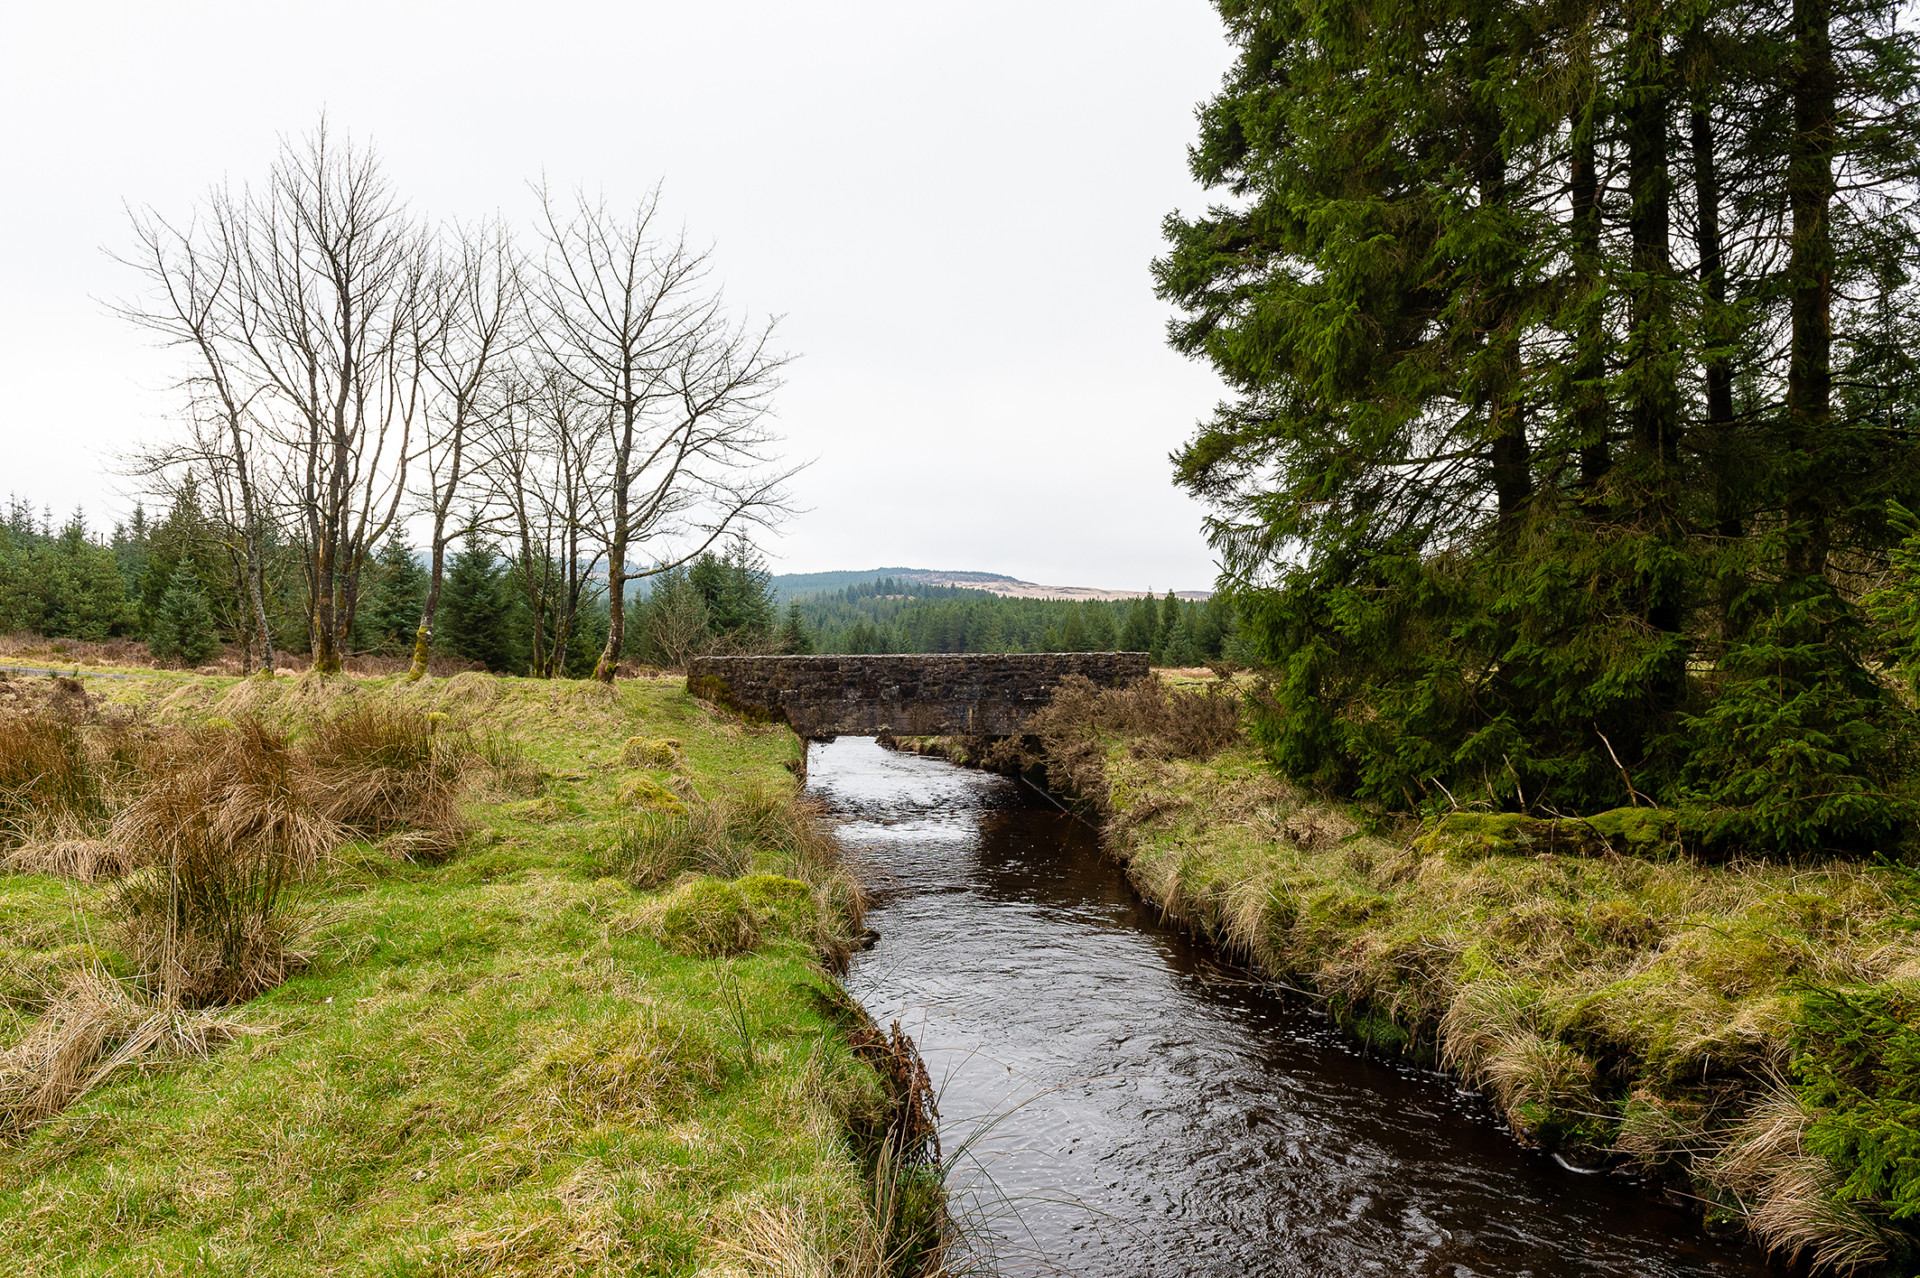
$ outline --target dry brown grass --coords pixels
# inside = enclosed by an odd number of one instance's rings
[[[105,800],[98,776],[90,765],[80,726],[67,716],[42,710],[0,716],[0,843],[21,843],[35,837],[85,831],[105,814]]]
[[[146,642],[123,638],[95,642],[61,637],[48,637],[25,631],[0,635],[0,662],[57,669],[71,669],[90,666],[143,669],[173,668],[170,663],[155,660]],[[342,663],[345,674],[369,676],[394,675],[410,669],[411,656],[362,653],[346,655]],[[206,674],[243,675],[249,672],[247,652],[240,644],[223,644],[198,670]],[[464,658],[437,655],[429,659],[428,674],[446,678],[481,668],[477,663]],[[276,651],[275,670],[285,674],[302,674],[311,668],[311,657],[304,653]]]
[[[16,1046],[0,1053],[0,1136],[16,1136],[64,1109],[119,1070],[152,1061],[206,1056],[216,1046],[249,1031],[237,1022],[206,1014],[187,1014],[169,1001],[132,989],[93,968],[75,974]]]
[[[1806,1256],[1817,1270],[1848,1273],[1878,1265],[1890,1257],[1889,1241],[1878,1226],[1838,1193],[1839,1174],[1830,1162],[1803,1149],[1803,1137],[1814,1120],[1789,1087],[1776,1078],[1768,1094],[1748,1111],[1719,1154],[1705,1169],[1706,1180],[1733,1195],[1747,1213],[1750,1227],[1763,1244],[1792,1263]]]
[[[361,837],[375,838],[401,830],[438,837],[431,843],[441,857],[458,846],[460,827],[455,801],[475,752],[465,741],[438,730],[427,715],[382,708],[359,707],[317,722],[300,751],[303,781],[318,812],[343,829]]]
[[[285,736],[251,719],[229,729],[203,729],[179,734],[149,787],[115,821],[112,835],[142,872],[124,880],[117,895],[122,942],[156,986],[190,1007],[238,1001],[278,984],[303,961],[289,946],[297,927],[292,901],[299,883],[341,839],[341,827],[311,804],[296,781],[296,758]]]
[[[80,838],[31,843],[0,854],[0,870],[15,873],[54,875],[88,883],[120,878],[134,868],[121,845],[102,840]]]
[[[1153,675],[1120,689],[1103,689],[1077,674],[1062,681],[1049,704],[1031,719],[1028,731],[1042,740],[1051,786],[1077,795],[1106,811],[1103,736],[1123,736],[1136,757],[1155,759],[1205,759],[1243,740],[1241,696],[1226,685],[1208,685],[1205,691],[1169,686]]]

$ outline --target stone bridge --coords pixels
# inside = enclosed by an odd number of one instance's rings
[[[1064,653],[1056,654],[981,654],[701,657],[689,662],[688,689],[692,695],[761,721],[785,722],[804,739],[824,739],[839,735],[955,735],[1008,736],[1023,733],[1029,718],[1049,701],[1059,683],[1069,675],[1082,675],[1099,686],[1118,687],[1148,675],[1149,657],[1146,653]]]

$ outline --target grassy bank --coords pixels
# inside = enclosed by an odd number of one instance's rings
[[[1712,1219],[1747,1228],[1779,1255],[1804,1257],[1822,1269],[1909,1274],[1920,1252],[1920,896],[1909,870],[1837,859],[1797,864],[1693,857],[1663,814],[1632,810],[1559,823],[1461,812],[1423,823],[1394,822],[1304,793],[1277,776],[1238,733],[1236,699],[1191,685],[1099,693],[1089,687],[1058,697],[1024,751],[961,740],[909,743],[983,766],[1044,766],[1054,787],[1078,796],[1144,898],[1262,972],[1312,992],[1347,1028],[1377,1048],[1441,1064],[1483,1089],[1521,1137],[1592,1165],[1633,1165],[1697,1200]]]
[[[787,732],[758,732],[713,716],[666,679],[602,686],[490,678],[256,681],[145,674],[78,685],[16,678],[0,689],[0,717],[71,728],[79,797],[0,813],[0,1272],[25,1274],[498,1274],[899,1271],[927,1241],[936,1203],[923,1177],[897,1172],[885,1055],[828,975],[858,929],[858,888],[793,798],[800,745]],[[336,834],[287,888],[272,925],[248,923],[247,954],[280,946],[284,977],[227,999],[233,971],[183,945],[192,916],[147,947],[141,893],[168,901],[164,863],[126,842],[139,814],[202,774],[181,770],[209,749],[285,763],[290,804]],[[349,724],[401,724],[423,751],[414,765],[327,746]],[[228,980],[200,986],[164,979],[167,964]],[[431,768],[457,773],[436,809]],[[247,755],[235,740],[258,729],[267,743]],[[383,817],[373,797],[415,796]]]

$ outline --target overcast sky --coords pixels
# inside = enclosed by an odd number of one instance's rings
[[[981,0],[949,5],[779,0],[536,5],[479,3],[190,4],[13,6],[0,47],[0,386],[0,488],[108,523],[132,504],[113,468],[116,451],[167,430],[175,363],[101,305],[133,285],[104,252],[128,243],[123,201],[181,214],[214,180],[259,181],[281,137],[309,130],[320,113],[380,151],[394,185],[422,215],[466,219],[497,211],[529,228],[529,178],[599,189],[621,204],[664,182],[663,211],[715,250],[716,273],[736,311],[783,316],[780,345],[799,356],[778,399],[779,424],[794,455],[817,459],[796,485],[803,512],[769,546],[778,572],[904,566],[1004,572],[1049,584],[1204,589],[1215,576],[1196,505],[1171,488],[1167,457],[1220,394],[1213,375],[1169,352],[1148,271],[1165,213],[1205,202],[1184,169],[1195,104],[1217,86],[1230,54],[1206,0]]]

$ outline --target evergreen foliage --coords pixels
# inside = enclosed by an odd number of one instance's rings
[[[471,525],[449,566],[439,602],[433,645],[438,652],[479,662],[491,670],[504,672],[514,669],[514,598],[507,581],[506,566],[495,546]]]
[[[360,607],[355,616],[354,642],[360,650],[395,656],[410,653],[422,616],[429,576],[401,537],[393,536],[385,543],[369,567]]]
[[[1178,482],[1213,507],[1208,527],[1251,650],[1274,670],[1257,734],[1291,774],[1394,806],[1419,807],[1465,791],[1513,809],[1595,810],[1646,799],[1704,805],[1724,835],[1783,850],[1882,843],[1913,816],[1901,763],[1914,715],[1879,676],[1892,636],[1859,605],[1898,539],[1888,502],[1913,506],[1920,483],[1920,388],[1910,351],[1920,250],[1913,196],[1920,123],[1916,44],[1891,0],[1762,7],[1725,0],[1669,8],[1637,0],[1530,10],[1477,4],[1356,11],[1311,0],[1215,0],[1238,54],[1222,92],[1202,107],[1193,173],[1228,199],[1197,217],[1169,217],[1157,288],[1183,309],[1172,344],[1216,367],[1234,394],[1175,457]],[[1155,641],[1173,657],[1192,643],[1161,617]]]
[[[178,565],[161,595],[148,628],[150,650],[155,659],[173,662],[189,668],[200,666],[219,649],[211,608],[190,565],[183,563]]]
[[[0,632],[31,631],[58,637],[95,641],[126,633],[132,621],[119,562],[113,549],[88,537],[83,516],[77,511],[62,528],[54,529],[49,512],[36,519],[30,503],[14,496],[0,525]]]
[[[746,539],[736,539],[722,555],[702,554],[690,569],[688,579],[704,604],[712,632],[750,642],[765,641],[775,630],[775,604],[770,573],[762,559]]]
[[[807,627],[800,605],[796,601],[789,604],[786,621],[782,631],[780,646],[782,652],[789,655],[809,655],[816,652],[816,644],[813,636]]]
[[[1005,597],[966,588],[930,586],[884,578],[795,599],[805,625],[817,637],[818,651],[830,653],[923,653],[1085,651],[1145,651],[1161,666],[1180,655],[1190,664],[1223,658],[1236,625],[1230,603],[1219,595],[1205,603],[1181,600],[1169,593],[1165,598],[1083,602]],[[1172,644],[1162,641],[1170,615]]]

